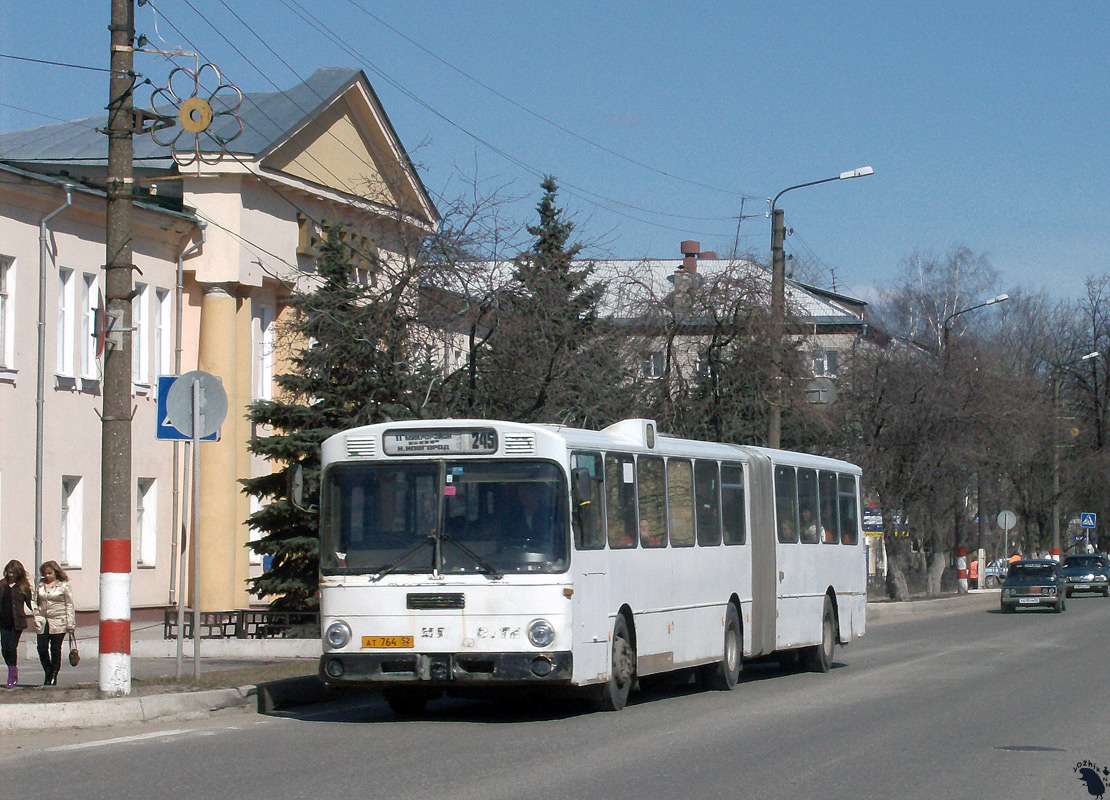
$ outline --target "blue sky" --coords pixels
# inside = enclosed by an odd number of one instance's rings
[[[900,260],[915,250],[941,252],[958,243],[988,254],[1001,275],[999,290],[1021,287],[1066,299],[1080,296],[1085,277],[1107,271],[1110,209],[1110,3],[935,2],[903,3],[781,2],[493,2],[386,3],[367,0],[156,0],[137,11],[137,29],[157,45],[185,46],[174,25],[245,92],[288,88],[320,66],[363,67],[433,194],[446,188],[454,169],[462,168],[521,197],[514,214],[531,222],[541,173],[555,174],[592,255],[624,258],[679,257],[678,242],[689,237],[718,252],[769,250],[769,221],[760,215],[737,226],[736,215],[766,212],[766,198],[789,186],[871,164],[875,176],[793,191],[779,201],[792,230],[786,250],[835,274],[837,289],[862,295],[897,276]],[[0,53],[102,67],[107,65],[109,0],[28,3],[0,0]],[[105,74],[0,59],[0,131],[99,113],[108,97]],[[158,85],[168,67],[159,57],[139,55],[136,67]],[[455,71],[436,56],[535,113],[531,115]],[[598,148],[534,116],[547,118]],[[300,8],[323,33],[295,13]],[[482,141],[512,156],[508,161]]]

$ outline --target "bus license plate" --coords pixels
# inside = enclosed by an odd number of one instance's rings
[[[362,648],[410,648],[414,647],[414,636],[364,636],[362,639]]]
[[[1028,597],[1026,598],[1020,598],[1018,603],[1025,604],[1034,604],[1040,602],[1040,597]]]

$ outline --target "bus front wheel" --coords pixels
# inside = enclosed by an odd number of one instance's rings
[[[739,681],[742,667],[742,640],[738,614],[734,605],[730,603],[725,617],[723,653],[721,661],[701,668],[702,681],[709,689],[725,691],[733,689]]]
[[[612,659],[611,674],[608,681],[595,687],[595,704],[600,711],[619,711],[625,707],[635,678],[636,666],[636,655],[629,631],[627,621],[623,615],[618,615],[614,627],[612,643]]]
[[[821,628],[821,644],[807,647],[802,650],[802,660],[804,666],[808,671],[826,673],[831,669],[835,639],[835,618],[831,601],[827,595],[824,600]]]

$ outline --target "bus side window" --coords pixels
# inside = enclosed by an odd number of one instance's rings
[[[744,544],[746,540],[743,466],[739,464],[721,464],[722,522],[724,532],[724,541],[726,545]]]
[[[697,539],[698,546],[714,546],[721,544],[720,509],[720,499],[718,465],[716,461],[699,460],[695,462],[695,492]]]
[[[618,549],[635,547],[637,539],[636,521],[635,464],[632,456],[620,454],[608,454],[605,458],[605,472],[606,514],[608,541],[610,548]]]
[[[858,540],[858,499],[857,484],[855,476],[849,475],[839,475],[839,512],[841,535],[841,543],[848,545],[856,545]]]
[[[666,517],[664,475],[664,463],[662,457],[652,456],[640,456],[638,466],[638,496],[640,543],[643,548],[659,548],[666,546]]]
[[[820,471],[819,477],[820,527],[822,542],[834,544],[839,542],[839,520],[837,500],[838,492],[838,477],[836,473],[825,471]]]
[[[578,452],[573,455],[573,468],[587,470],[590,477],[590,498],[587,502],[579,503],[572,497],[572,522],[575,547],[580,550],[602,549],[605,543],[605,528],[604,524],[602,460],[600,454]]]
[[[694,545],[694,530],[693,473],[691,460],[670,458],[667,462],[667,477],[668,511],[670,542],[672,547],[690,547]]]
[[[817,543],[819,539],[818,491],[817,474],[816,470],[809,468],[798,468],[797,473],[799,509],[799,530],[800,540],[804,543]]]
[[[793,543],[798,541],[797,503],[797,485],[795,468],[791,466],[776,466],[774,479],[776,519],[778,530],[778,541],[785,543]]]

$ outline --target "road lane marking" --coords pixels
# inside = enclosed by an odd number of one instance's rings
[[[89,742],[45,748],[43,752],[67,752],[125,743],[168,737],[190,732],[186,729],[175,729],[164,731],[154,732]]]

